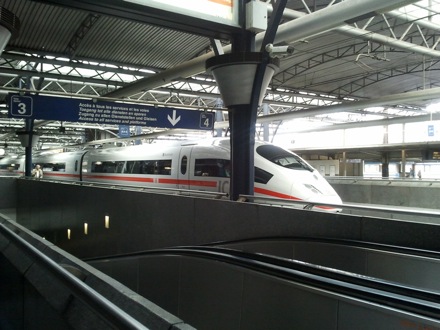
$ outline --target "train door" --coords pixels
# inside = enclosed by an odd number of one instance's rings
[[[79,181],[83,181],[83,173],[86,169],[87,171],[87,161],[85,158],[85,157],[88,152],[87,150],[86,152],[82,154],[79,160],[79,162],[78,164],[76,160],[75,162],[75,166],[74,170],[76,174],[77,170],[79,174]]]
[[[177,173],[177,179],[178,187],[176,188],[183,189],[190,189],[190,175],[191,171],[190,169],[191,159],[191,155],[193,148],[193,146],[183,146],[180,151],[179,158]]]

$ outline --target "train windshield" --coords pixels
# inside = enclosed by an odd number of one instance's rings
[[[262,145],[258,146],[256,150],[259,155],[280,166],[291,169],[300,170],[307,170],[313,172],[314,169],[309,165],[300,157],[281,148],[273,145]]]

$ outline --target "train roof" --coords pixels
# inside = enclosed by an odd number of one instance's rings
[[[7,162],[13,160],[21,159],[24,158],[24,154],[22,155],[18,155],[15,154],[11,155],[5,155],[4,157],[0,158],[0,162]]]
[[[92,149],[88,151],[93,152],[101,153],[110,152],[116,152],[126,150],[131,150],[129,151],[138,150],[142,150],[147,149],[151,151],[156,149],[161,151],[164,147],[169,148],[179,148],[183,146],[213,146],[211,145],[222,147],[229,148],[229,138],[209,138],[205,139],[178,141],[159,141],[156,143],[136,145],[120,147],[109,148],[97,149]]]
[[[160,151],[165,147],[170,148],[179,148],[183,146],[214,146],[225,149],[230,150],[230,137],[220,137],[218,138],[210,138],[194,140],[176,141],[161,141],[156,143],[119,147],[92,149],[82,150],[67,152],[61,152],[50,150],[43,150],[35,152],[33,156],[37,158],[39,157],[61,155],[76,155],[86,153],[86,152],[98,154],[117,153],[132,152],[137,150],[141,151],[147,149],[151,152],[155,150]],[[270,144],[266,142],[257,140],[255,142],[256,146],[266,144]],[[23,158],[24,155],[11,156],[17,158]],[[6,156],[2,159],[11,157]]]

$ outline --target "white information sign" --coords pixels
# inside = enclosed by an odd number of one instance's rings
[[[157,8],[158,9],[177,13],[189,16],[203,19],[235,27],[239,27],[238,20],[238,0],[124,0],[126,1],[149,7]]]

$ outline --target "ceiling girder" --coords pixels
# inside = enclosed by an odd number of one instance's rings
[[[275,39],[275,43],[285,42],[289,43],[300,40],[314,34],[329,30],[343,24],[345,20],[354,18],[367,13],[384,10],[393,7],[397,7],[416,2],[417,0],[406,1],[392,0],[385,1],[381,0],[360,1],[348,0],[343,2],[336,4],[286,23],[279,25]],[[144,78],[108,94],[109,97],[126,97],[140,92],[144,90],[150,90],[164,85],[174,80],[199,74],[205,71],[205,61],[214,55],[214,52],[210,52],[155,75],[149,78]],[[257,34],[255,40],[257,49],[261,47],[261,43],[264,37],[264,31]],[[222,48],[225,53],[229,53],[231,48],[229,45]]]

